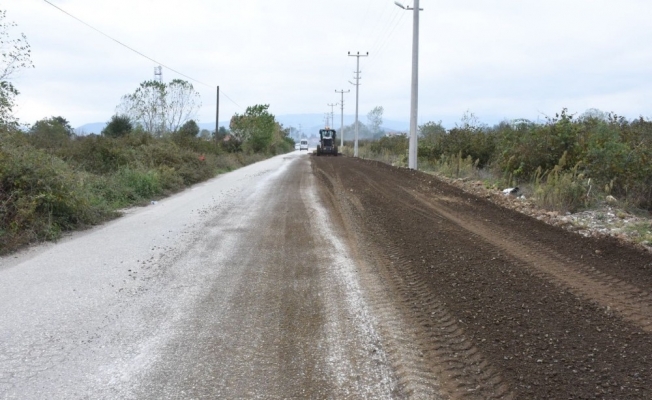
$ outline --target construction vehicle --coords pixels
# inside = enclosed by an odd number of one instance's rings
[[[317,146],[316,155],[331,155],[338,156],[338,149],[336,143],[336,130],[325,128],[327,129],[320,129],[320,140]]]

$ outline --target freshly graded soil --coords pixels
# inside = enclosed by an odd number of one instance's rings
[[[391,325],[396,313],[381,311],[387,298],[401,305],[402,318],[415,327],[410,333],[419,361],[414,368],[400,366],[406,356],[388,351],[398,375],[403,396],[416,395],[414,381],[435,387],[442,397],[461,398],[580,399],[652,399],[652,254],[609,239],[586,238],[497,205],[447,184],[428,174],[369,161],[344,157],[311,157],[312,169],[321,187],[321,195],[345,234],[382,283],[384,289],[368,294],[370,303],[378,308],[380,329],[388,343],[400,336],[405,325]]]

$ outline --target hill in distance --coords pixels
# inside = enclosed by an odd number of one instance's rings
[[[286,115],[277,115],[275,119],[285,127],[292,127],[300,131],[309,136],[318,132],[318,130],[324,128],[324,114],[288,114]],[[105,121],[85,124],[75,129],[75,133],[79,135],[100,134],[106,125]],[[384,120],[382,128],[386,131],[392,131],[407,132],[409,129],[409,122],[405,121],[389,120]],[[215,130],[215,122],[198,122],[200,129],[206,129],[212,132]],[[355,120],[355,115],[344,115],[344,126],[353,124]],[[340,118],[336,113],[333,129],[340,130]],[[368,122],[365,116],[359,116],[359,121],[365,124]],[[219,126],[223,126],[228,127],[230,121],[220,121]]]

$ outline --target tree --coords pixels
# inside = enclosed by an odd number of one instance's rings
[[[6,11],[0,11],[0,52],[1,56],[0,61],[0,125],[11,124],[17,123],[13,117],[13,110],[15,97],[20,93],[9,80],[19,70],[33,67],[31,60],[31,50],[25,35],[21,33],[18,37],[12,36],[9,31],[17,25],[13,22],[6,22]]]
[[[200,129],[197,123],[193,120],[188,120],[190,121],[185,122],[183,126],[182,126],[178,129],[178,133],[181,135],[189,137],[197,137],[200,131]]]
[[[160,137],[165,133],[169,133],[177,131],[181,125],[190,120],[200,106],[199,95],[191,84],[182,80],[176,79],[167,84],[154,80],[143,81],[133,94],[123,96],[120,104],[117,108],[117,114],[128,116],[131,120],[141,124],[145,131]]]
[[[125,115],[114,115],[103,130],[102,130],[101,134],[108,137],[115,137],[113,138],[124,136],[130,133],[133,129],[133,125],[130,118]]]
[[[442,136],[446,135],[446,129],[442,126],[442,121],[436,122],[430,121],[418,127],[418,135],[425,141],[431,144],[435,144]]]
[[[199,133],[199,137],[205,140],[210,140],[212,136],[212,132],[207,129],[202,129]]]
[[[358,121],[358,135],[359,139],[372,138],[373,134],[371,130],[362,122]],[[355,122],[347,126],[344,126],[344,130],[345,134],[344,140],[349,141],[353,141],[355,134]]]
[[[34,123],[29,130],[32,141],[36,146],[49,149],[59,147],[68,142],[71,137],[74,136],[74,130],[66,119],[60,116],[56,117],[45,118]]]
[[[178,79],[175,79],[167,85],[166,98],[165,98],[167,130],[171,132],[177,131],[184,122],[192,120],[201,105],[199,93],[195,91],[193,85],[186,81]]]
[[[236,114],[231,118],[230,125],[230,129],[233,137],[245,147],[245,149],[255,152],[262,152],[267,150],[274,139],[274,135],[279,128],[274,116],[268,112],[269,104],[264,105],[256,105],[248,107],[243,115]]]
[[[224,140],[225,137],[230,134],[230,131],[225,128],[224,126],[220,126],[216,134],[214,133],[216,141],[217,140]]]
[[[122,102],[118,107],[117,113],[128,116],[132,121],[136,121],[142,125],[145,131],[160,137],[164,130],[165,124],[164,119],[165,107],[166,85],[155,80],[149,80],[141,83],[134,93],[122,97]]]
[[[382,131],[381,126],[383,122],[383,117],[384,109],[382,106],[378,106],[373,109],[367,114],[367,118],[369,122],[369,128],[371,132],[374,137],[382,136]]]

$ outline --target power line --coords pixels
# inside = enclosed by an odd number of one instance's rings
[[[400,25],[403,20],[405,13],[401,13],[399,18],[390,30],[389,30],[387,35],[382,43],[377,49],[377,54],[382,55],[391,38],[392,38],[395,30]],[[374,67],[377,61],[381,59],[381,57],[376,57],[372,59],[368,65],[368,68]]]
[[[159,65],[188,79],[208,87],[213,87],[216,85],[210,85],[208,84],[193,78],[174,69],[152,58],[116,39],[103,32],[91,25],[73,15],[47,0],[43,0],[43,1],[67,15],[111,40],[128,49],[144,58],[145,58]],[[237,106],[242,109],[243,108],[239,105],[221,90],[223,95]]]
[[[335,90],[336,93],[340,93],[341,95],[341,103],[340,101],[341,109],[341,116],[340,137],[341,139],[340,146],[343,147],[344,129],[343,119],[344,103],[344,97],[343,95],[350,92],[350,90],[345,91],[342,89],[341,91]]]
[[[382,41],[383,37],[387,35],[391,27],[396,20],[401,14],[397,11],[392,14],[390,18],[387,22],[375,37],[375,41],[373,43],[371,47],[371,51],[377,51],[379,46]]]

